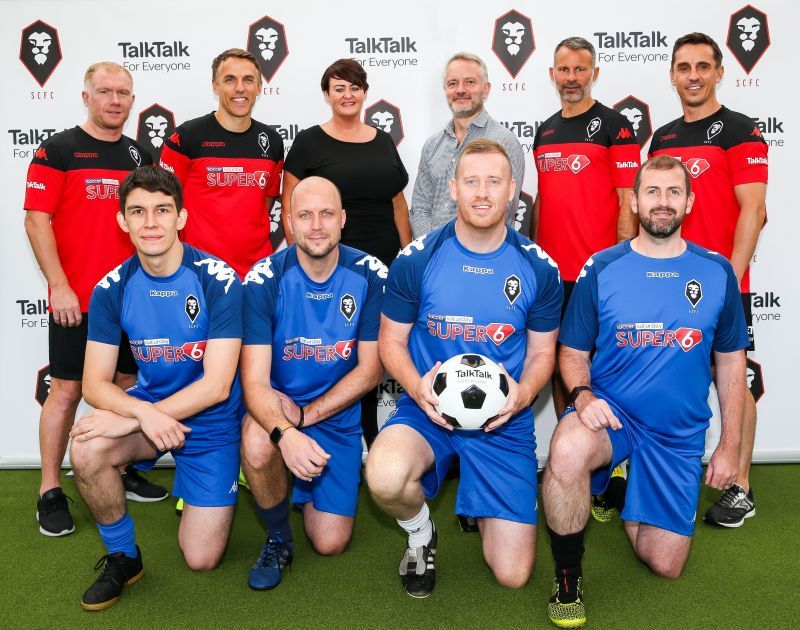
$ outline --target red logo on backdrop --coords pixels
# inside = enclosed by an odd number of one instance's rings
[[[577,174],[587,166],[591,163],[588,157],[584,155],[573,154],[567,157],[567,163],[570,169],[573,173]]]
[[[637,142],[640,147],[644,146],[652,135],[652,128],[649,105],[643,101],[631,95],[613,105],[613,109],[623,115],[630,123],[633,129]],[[623,128],[617,138],[629,138],[629,131]],[[624,131],[626,135],[622,135]]]
[[[487,327],[487,334],[494,344],[498,346],[501,344],[511,335],[515,332],[514,326],[510,324],[491,323]]]
[[[258,21],[251,24],[249,28],[247,50],[256,57],[264,79],[269,83],[272,79],[288,55],[288,46],[284,25],[268,16],[264,16]]]
[[[42,21],[38,20],[22,30],[19,58],[40,86],[44,86],[62,59],[62,53],[57,29]]]
[[[687,352],[702,341],[702,331],[691,328],[679,328],[676,332],[676,340],[684,351]]]
[[[695,179],[710,168],[710,163],[706,160],[702,158],[691,158],[686,160],[685,165],[690,175]]]
[[[368,107],[365,112],[365,123],[382,130],[390,135],[396,147],[404,139],[404,133],[400,109],[387,101],[382,99]]]
[[[767,15],[749,4],[731,15],[729,25],[726,45],[748,75],[751,72],[770,45],[770,38]]]
[[[530,57],[535,49],[535,43],[532,28],[531,19],[514,9],[496,19],[492,44],[492,50],[512,77],[516,77]]]
[[[141,144],[148,148],[154,163],[158,164],[163,146],[165,137],[171,138],[178,135],[173,133],[175,126],[174,113],[158,104],[154,104],[139,113],[136,139]]]

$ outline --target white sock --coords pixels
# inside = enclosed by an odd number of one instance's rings
[[[426,503],[424,503],[420,512],[415,516],[408,520],[397,520],[398,524],[408,533],[408,547],[412,549],[427,545],[431,540],[433,532],[429,509]]]

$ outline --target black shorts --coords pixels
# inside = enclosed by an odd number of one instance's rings
[[[563,288],[563,302],[561,312],[561,321],[563,321],[569,301],[575,286],[576,282],[574,281],[570,281],[562,280]]]
[[[752,306],[752,293],[742,293],[741,297],[747,329],[750,346],[745,351],[751,352],[755,351],[755,345],[753,325]]]
[[[73,327],[65,327],[55,324],[52,312],[49,317],[49,350],[50,372],[51,377],[65,380],[78,381],[82,380],[88,329],[88,313],[82,313],[82,320],[79,326]],[[136,374],[138,369],[130,349],[129,339],[123,332],[117,366],[117,371],[127,374]]]

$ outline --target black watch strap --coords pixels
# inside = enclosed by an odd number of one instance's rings
[[[296,426],[297,430],[303,428],[305,419],[305,408],[301,406],[299,408],[300,414],[300,418],[299,422]]]
[[[580,385],[572,389],[569,395],[567,403],[568,406],[574,405],[581,391],[592,391],[591,387],[586,385]]]
[[[276,425],[270,433],[270,438],[271,442],[277,446],[286,431],[292,428],[296,428],[292,425],[289,426],[282,429]]]

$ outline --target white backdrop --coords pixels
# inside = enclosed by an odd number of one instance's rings
[[[80,97],[82,76],[89,63],[107,59],[127,64],[135,78],[136,103],[125,133],[136,137],[139,114],[156,104],[172,113],[177,124],[216,108],[210,85],[210,60],[224,48],[248,45],[249,31],[261,29],[267,55],[264,90],[253,116],[281,130],[288,149],[297,130],[325,121],[330,114],[318,89],[323,68],[339,57],[357,57],[369,73],[368,113],[391,110],[401,155],[412,178],[406,192],[409,203],[421,147],[427,136],[443,127],[449,114],[441,91],[442,64],[456,50],[477,52],[488,63],[492,89],[486,109],[515,132],[529,155],[523,190],[536,197],[536,175],[530,152],[535,127],[560,107],[547,75],[555,44],[565,36],[580,35],[595,43],[601,73],[593,95],[610,107],[631,96],[648,105],[652,130],[680,115],[679,101],[667,78],[672,41],[692,29],[707,32],[722,45],[726,72],[718,93],[724,105],[757,118],[770,147],[769,223],[764,230],[752,268],[756,343],[754,388],[762,388],[755,458],[759,461],[800,460],[800,425],[790,417],[793,358],[799,349],[795,334],[800,288],[786,269],[800,221],[792,205],[790,150],[798,142],[798,81],[788,77],[785,60],[796,58],[794,46],[800,6],[785,0],[758,0],[758,28],[747,27],[755,52],[743,54],[736,21],[754,15],[741,0],[703,4],[702,15],[695,0],[676,0],[632,12],[630,2],[573,0],[569,6],[538,3],[404,1],[402,5],[346,0],[333,4],[316,0],[282,6],[242,0],[225,7],[211,2],[22,1],[0,0],[0,62],[8,89],[1,103],[5,129],[0,144],[5,197],[0,226],[2,274],[0,320],[6,354],[0,363],[3,403],[0,424],[0,467],[39,465],[37,430],[40,402],[47,391],[47,317],[41,306],[47,292],[24,233],[22,207],[26,167],[42,135],[80,124],[86,116]],[[546,391],[536,405],[538,452],[544,458],[555,421]],[[497,41],[505,62],[492,50],[496,28],[515,21],[525,29],[518,41],[522,49],[514,58],[504,51],[505,41]],[[28,35],[58,31],[47,51],[45,65],[31,61]],[[396,382],[386,382],[380,412],[384,419],[398,394]],[[740,64],[725,44],[733,13],[734,47],[745,62]],[[707,442],[715,446],[719,422],[714,421]],[[639,130],[646,133],[646,115]],[[55,66],[57,49],[63,58]]]

